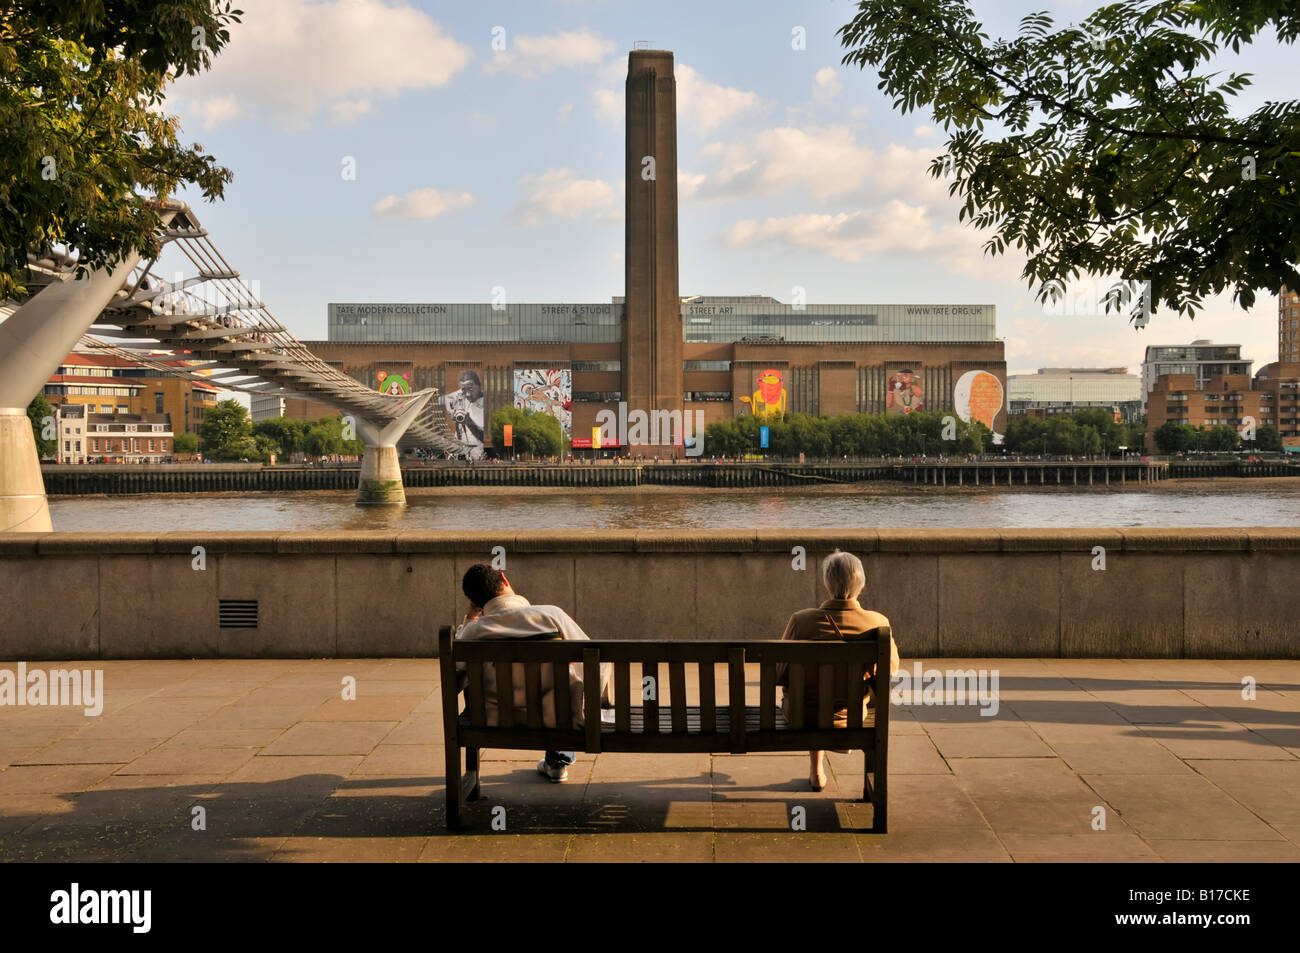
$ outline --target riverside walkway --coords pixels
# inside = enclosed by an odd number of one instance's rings
[[[1300,852],[1300,661],[1013,659],[922,659],[921,668],[997,670],[1000,702],[991,718],[973,706],[912,704],[893,708],[890,750],[890,834],[866,834],[870,809],[854,800],[862,788],[860,757],[830,754],[827,790],[811,793],[803,755],[580,756],[567,784],[554,785],[537,776],[535,752],[487,751],[481,800],[470,806],[464,833],[444,833],[440,701],[435,659],[31,662],[26,669],[103,669],[103,711],[96,717],[72,707],[0,705],[0,861],[972,861],[1298,861]],[[803,808],[806,830],[791,830],[794,808]],[[342,698],[346,678],[355,679],[356,699]],[[493,830],[494,808],[503,808],[504,830]],[[1242,698],[1245,678],[1256,682],[1254,699]]]

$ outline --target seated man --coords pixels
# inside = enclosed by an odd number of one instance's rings
[[[462,590],[472,606],[454,637],[463,640],[528,639],[558,632],[562,639],[586,641],[589,637],[565,611],[554,605],[532,605],[526,598],[515,593],[503,572],[484,564],[475,564],[468,569],[462,580]],[[584,724],[584,698],[581,665],[569,665],[571,713],[556,713],[552,666],[548,664],[541,668],[542,703],[544,724],[549,727],[578,727]],[[547,751],[538,765],[538,771],[557,784],[567,779],[567,766],[575,762],[575,752]],[[498,725],[498,703],[495,666],[485,664],[483,681],[488,725]],[[510,701],[516,710],[516,723],[526,721],[526,688],[523,664],[512,666],[513,697]],[[610,664],[603,664],[601,674],[601,698],[607,698]]]

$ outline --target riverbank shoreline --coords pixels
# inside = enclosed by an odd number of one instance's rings
[[[703,496],[721,493],[739,496],[852,496],[875,497],[973,496],[1011,493],[1056,494],[1062,493],[1111,494],[1238,491],[1242,489],[1300,486],[1297,477],[1217,477],[1209,478],[1171,478],[1151,483],[1063,485],[929,485],[883,480],[797,486],[714,487],[689,485],[659,485],[582,487],[550,486],[468,486],[406,487],[407,498],[523,497],[640,496],[668,495]],[[267,491],[256,490],[94,494],[60,494],[51,500],[119,500],[224,499],[248,497],[289,497],[300,500],[317,498],[331,500],[355,497],[355,489]]]

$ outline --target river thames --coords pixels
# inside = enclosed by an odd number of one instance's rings
[[[355,506],[355,494],[346,491],[73,497],[53,496],[49,500],[55,532],[322,530],[557,530],[561,529],[912,528],[1163,527],[1296,526],[1300,521],[1300,479],[1181,480],[1138,489],[943,489],[875,483],[817,489],[708,489],[636,488],[589,491],[531,488],[453,488],[409,491],[406,508],[363,508]]]

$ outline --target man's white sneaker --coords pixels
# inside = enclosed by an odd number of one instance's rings
[[[556,767],[552,767],[547,764],[544,757],[538,764],[538,772],[543,775],[547,776],[552,783],[560,783],[566,781],[568,776],[567,771],[567,766],[563,765]]]

